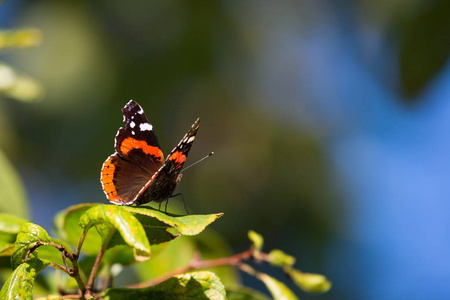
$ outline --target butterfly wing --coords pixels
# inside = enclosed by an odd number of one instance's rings
[[[156,135],[142,108],[135,101],[130,100],[122,110],[125,124],[125,127],[118,130],[115,140],[115,146],[116,152],[107,159],[102,166],[101,179],[103,190],[110,202],[121,205],[129,205],[134,204],[135,199],[139,198],[145,190],[143,188],[151,179],[163,165],[163,155]]]
[[[164,164],[155,174],[153,178],[146,183],[145,187],[146,191],[145,196],[152,200],[152,201],[161,202],[171,197],[179,181],[181,169],[185,162],[188,154],[195,139],[196,134],[199,127],[200,119],[197,119],[191,127],[187,134],[183,137],[177,146],[171,151]],[[138,204],[146,203],[137,198],[134,200]]]

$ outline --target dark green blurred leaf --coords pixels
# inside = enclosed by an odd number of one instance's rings
[[[58,213],[55,218],[55,230],[57,235],[64,240],[68,241],[71,245],[77,246],[80,238],[84,230],[79,226],[79,222],[80,218],[87,210],[98,204],[83,204],[75,205],[70,207],[65,210]],[[94,255],[98,253],[100,249],[101,245],[101,241],[97,234],[93,231],[89,231],[84,241],[83,245],[82,250],[88,254]]]
[[[102,263],[106,265],[111,266],[114,264],[118,264],[122,265],[122,267],[136,263],[136,261],[134,255],[133,249],[128,246],[129,245],[123,244],[125,245],[119,245],[109,249],[106,251],[102,260]],[[154,255],[154,253],[152,253],[152,258]]]
[[[270,292],[274,300],[296,300],[297,298],[293,292],[283,283],[272,277],[264,273],[260,273],[258,276],[259,279],[262,280]]]
[[[123,206],[109,205],[96,205],[88,210],[85,214],[81,216],[79,224],[85,230],[93,226],[95,226],[107,248],[109,247],[110,240],[114,233],[112,230],[117,230],[121,235],[126,244],[133,248],[136,261],[144,261],[150,258],[151,252],[150,245],[143,227],[136,217],[131,213],[125,210]]]
[[[4,212],[23,217],[27,218],[28,214],[28,207],[27,203],[24,189],[17,173],[14,168],[9,161],[2,151],[0,151],[0,212]],[[0,63],[0,74],[2,65]]]
[[[152,209],[141,207],[138,208],[134,207],[123,207],[128,211],[132,212],[136,214],[144,215],[150,217],[155,218],[165,224],[178,230],[181,234],[186,235],[194,235],[198,234],[204,230],[207,226],[219,218],[224,214],[222,213],[206,215],[198,215],[176,216],[171,216],[162,212]]]
[[[273,265],[281,267],[286,267],[286,266],[290,267],[294,265],[296,259],[292,256],[289,255],[278,249],[273,249],[269,254],[269,262]]]
[[[11,259],[12,264],[13,268],[15,268],[22,263],[25,258],[26,254],[29,250],[34,248],[38,245],[46,245],[50,243],[51,239],[45,230],[41,227],[35,224],[31,223],[24,223],[21,227],[16,240],[14,252]]]
[[[19,265],[10,276],[3,286],[0,292],[0,299],[4,300],[29,299],[33,299],[33,295],[32,293],[35,277],[49,264],[43,261],[36,258],[32,258],[27,262]]]
[[[242,286],[238,286],[238,287],[230,289],[227,289],[226,294],[227,292],[227,299],[230,300],[269,300],[270,298],[260,292],[247,287]]]
[[[331,288],[331,284],[325,276],[319,274],[303,273],[300,271],[295,269],[291,269],[288,274],[299,287],[304,290],[308,292],[315,293],[322,293],[327,292]]]
[[[400,64],[403,89],[404,93],[411,98],[418,95],[429,81],[439,72],[448,60],[450,52],[450,20],[449,16],[450,6],[450,2],[446,0],[434,1],[428,5],[403,26],[400,33],[402,36],[400,47]]]
[[[0,50],[8,48],[28,48],[37,46],[42,40],[42,35],[40,31],[36,29],[22,29],[18,30],[0,30]]]
[[[127,289],[123,288],[113,289],[109,289],[106,293],[104,298],[107,300],[138,299],[187,299],[197,300],[206,299],[216,299],[214,300],[226,299],[225,289],[219,278],[214,273],[205,271],[185,274],[174,277],[159,284],[151,287],[140,289]]]

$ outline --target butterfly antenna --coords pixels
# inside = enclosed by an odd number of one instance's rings
[[[194,163],[183,169],[181,172],[183,172],[193,166],[197,164],[206,159],[214,154],[214,152],[209,153],[207,156],[206,156]]]

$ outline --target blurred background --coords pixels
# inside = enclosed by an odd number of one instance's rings
[[[314,297],[300,292],[301,299],[448,299],[450,274],[450,81],[450,1],[374,1],[324,0],[280,1],[66,1],[5,1],[0,4],[0,26],[2,30],[31,28],[37,47],[4,48],[0,57],[0,159],[4,175],[0,177],[5,187],[0,210],[28,217],[48,230],[52,228],[54,214],[70,205],[89,202],[107,203],[99,182],[101,164],[112,153],[116,131],[122,124],[121,108],[132,98],[141,104],[155,129],[165,154],[176,145],[197,117],[201,117],[201,126],[188,160],[192,163],[212,151],[217,154],[186,172],[177,190],[183,193],[190,211],[199,214],[224,212],[225,216],[211,226],[228,241],[235,252],[248,248],[247,230],[252,229],[266,237],[265,249],[279,248],[298,258],[296,267],[303,271],[325,274],[334,284],[328,293]],[[20,178],[24,186],[8,184],[11,176]],[[244,282],[265,290],[262,286],[243,275]],[[176,209],[178,198],[169,202],[169,211]]]

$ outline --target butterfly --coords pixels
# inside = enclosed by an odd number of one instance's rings
[[[130,100],[122,110],[125,127],[119,128],[115,138],[115,153],[109,156],[103,164],[100,179],[103,191],[110,202],[117,205],[139,205],[154,201],[160,204],[174,195],[175,190],[182,177],[181,171],[195,138],[199,127],[200,119],[196,120],[189,130],[165,160],[158,140],[152,126],[142,108],[137,102]]]

